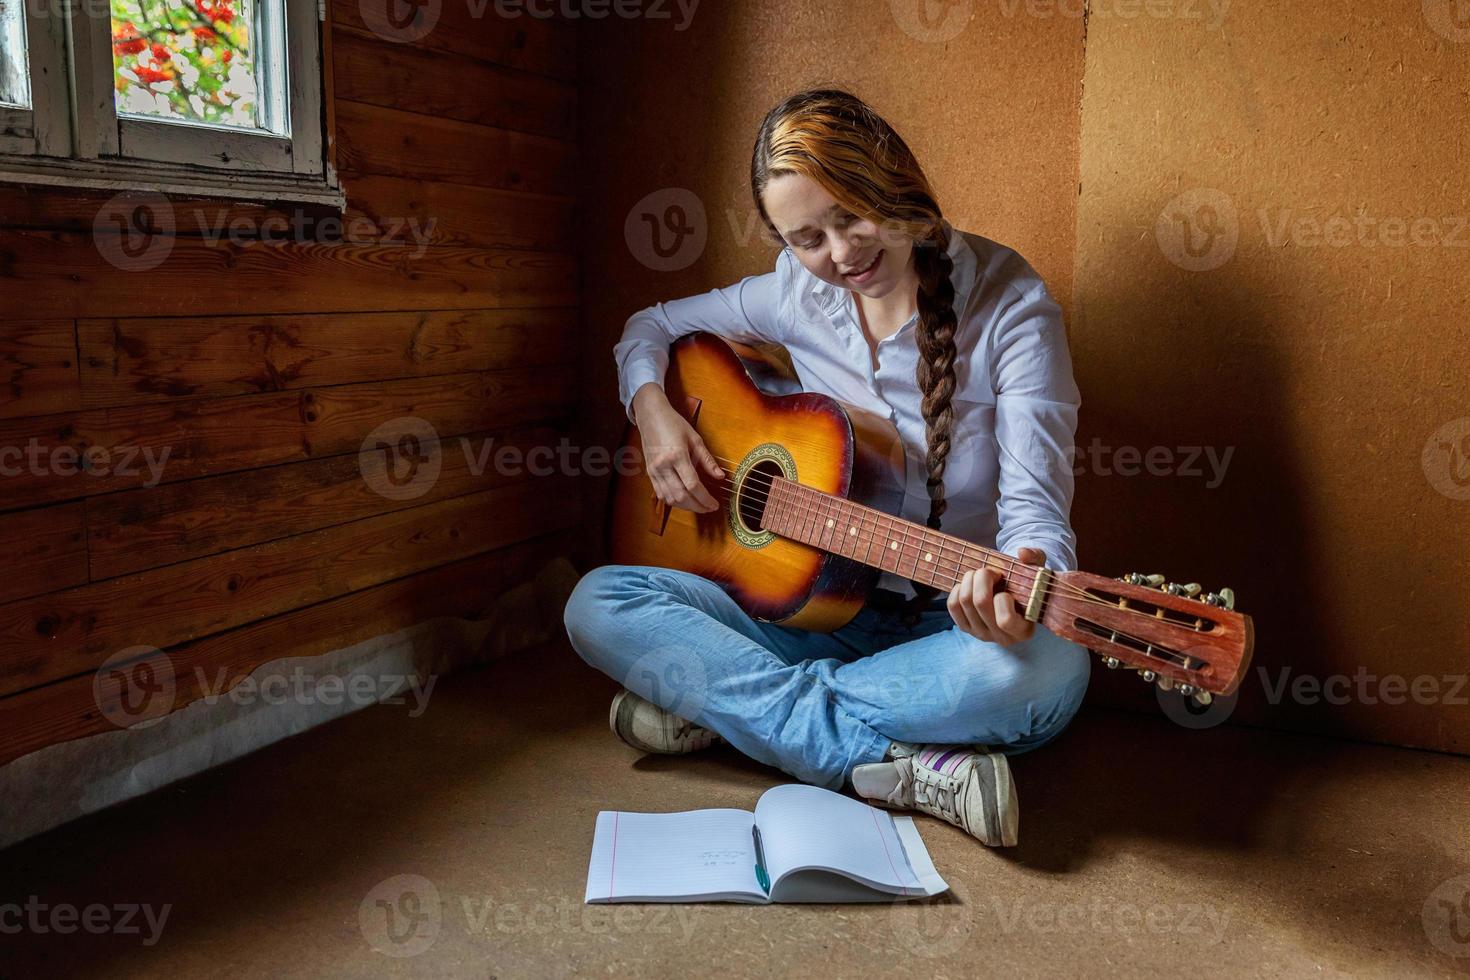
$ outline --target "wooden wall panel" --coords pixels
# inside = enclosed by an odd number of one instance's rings
[[[117,652],[139,645],[162,649],[520,541],[528,537],[569,528],[580,516],[564,480],[530,481],[382,515],[273,542],[0,605],[0,695],[14,693],[92,671]]]
[[[418,48],[461,55],[522,71],[573,80],[576,74],[576,39],[568,24],[555,19],[525,15],[514,17],[497,16],[493,0],[482,4],[477,2],[451,2],[433,5],[435,24],[426,35],[409,43]],[[331,0],[331,10],[335,26],[334,37],[339,43],[344,36],[353,34],[371,38],[377,37],[363,20],[363,4],[358,0]]]
[[[90,533],[83,572],[98,580],[226,551],[399,509],[405,509],[506,484],[524,475],[526,453],[558,444],[559,434],[555,427],[540,426],[503,433],[476,433],[420,446],[422,454],[439,459],[438,476],[415,497],[399,500],[386,497],[376,489],[383,486],[384,454],[355,453],[104,495],[86,501]],[[512,466],[496,468],[493,455],[504,450]]]
[[[576,135],[576,91],[573,83],[518,72],[468,57],[425,50],[343,32],[333,50],[337,99],[573,141]]]
[[[356,451],[370,432],[386,421],[409,416],[425,419],[443,438],[563,414],[575,399],[575,379],[570,374],[530,366],[496,371],[261,394],[228,399],[181,399],[170,402],[0,422],[0,446],[25,446],[29,455],[50,463],[26,466],[6,479],[7,492],[0,507],[16,507]],[[90,456],[104,461],[84,468],[76,461]]]
[[[575,143],[486,126],[419,116],[409,112],[342,101],[338,105],[339,130],[338,163],[344,176],[375,174],[549,194],[564,193],[574,185],[577,151]]]
[[[97,665],[132,644],[165,647],[183,663],[205,663],[242,674],[272,658],[326,651],[438,614],[472,615],[519,575],[581,540],[556,533],[581,519],[566,476],[543,477],[464,454],[462,447],[554,448],[566,437],[580,391],[575,25],[446,3],[433,32],[410,45],[374,36],[354,0],[333,0],[327,68],[335,93],[325,107],[347,203],[341,215],[317,206],[180,198],[131,215],[135,230],[123,238],[111,193],[0,186],[0,462],[0,534],[21,570],[0,583],[0,763],[60,740],[108,729],[91,686]],[[362,449],[370,433],[404,418],[430,423],[444,463],[437,480],[406,500],[375,491],[386,457]]]
[[[0,418],[60,412],[80,407],[80,388],[78,376],[76,338],[70,321],[0,322]]]
[[[365,223],[379,230],[378,234],[396,241],[410,241],[414,229],[431,244],[568,251],[575,249],[579,209],[573,198],[370,175],[351,175],[345,181],[349,194],[346,220]]]
[[[72,503],[55,507],[35,509],[0,515],[0,541],[5,547],[8,566],[22,573],[0,576],[0,602],[38,595],[88,582],[85,513],[82,503]]]
[[[177,316],[208,314],[336,312],[402,309],[463,309],[574,306],[577,295],[576,260],[562,253],[448,247],[420,249],[406,243],[311,242],[253,243],[214,242],[182,237],[172,240],[163,261],[154,269],[123,268],[104,259],[92,238],[66,233],[0,230],[0,279],[6,279],[7,315],[16,318],[71,318]]]
[[[565,553],[572,543],[564,534],[543,536],[256,622],[241,628],[169,649],[166,662],[156,658],[151,663],[168,667],[174,687],[173,708],[177,710],[205,696],[231,689],[260,666],[275,659],[313,657],[438,616],[481,617],[496,594],[527,579],[551,555]],[[48,745],[116,730],[94,691],[94,677],[88,674],[0,699],[0,765]]]
[[[149,403],[187,396],[218,397],[365,381],[453,374],[500,368],[550,365],[566,357],[575,330],[575,311],[556,309],[522,309],[273,316],[83,320],[77,324],[75,343],[80,355],[84,407],[97,408]]]

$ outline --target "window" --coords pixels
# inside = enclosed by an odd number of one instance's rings
[[[320,15],[318,0],[0,0],[0,180],[299,200],[341,204],[324,157]]]

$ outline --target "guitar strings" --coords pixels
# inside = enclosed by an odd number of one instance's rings
[[[978,556],[970,554],[967,548],[977,549],[983,567],[991,567],[992,556],[1006,574],[1014,573],[1017,568],[1035,568],[1014,557],[966,542],[964,548],[948,543],[952,536],[940,535],[938,539],[940,543],[937,550],[942,554],[946,550],[959,557],[955,559],[956,566],[945,570],[951,572],[969,570],[961,563],[971,561]],[[1130,610],[1126,607],[1119,607],[1111,603],[1100,600],[1086,591],[1068,583],[1055,582],[1048,592],[1059,594],[1069,594],[1076,598],[1088,601],[1114,609],[1120,609],[1151,619],[1158,618],[1140,610]],[[763,502],[768,502],[769,492],[772,489],[776,476],[757,472],[747,477],[747,484],[761,477],[770,482],[761,484],[768,492],[765,496],[753,492],[749,498]],[[736,492],[733,477],[727,477],[720,481],[727,485],[718,489],[729,490],[733,496]],[[899,528],[908,544],[909,532],[905,529]],[[890,515],[882,515],[901,523],[908,523],[901,518],[894,518]],[[879,524],[872,524],[874,530],[883,530]],[[922,532],[932,532],[933,529],[924,528]],[[795,486],[803,485],[792,481]],[[718,459],[722,458],[712,453]]]
[[[1185,652],[1178,651],[1122,630],[1106,627],[1114,637],[1126,639],[1139,644],[1152,651],[1144,656],[1152,656],[1188,670],[1195,669],[1192,662],[1199,659]],[[1113,611],[1120,611],[1142,616],[1154,622],[1157,618],[1142,611],[1118,606],[1099,599],[1082,590],[1067,586],[1076,594],[1079,601],[1102,606]],[[782,504],[794,508],[804,518],[820,519],[830,517],[808,506],[799,498],[792,498]],[[934,563],[934,567],[954,577],[957,585],[958,573],[968,570],[962,565],[946,565],[942,558]],[[817,545],[822,550],[844,557],[848,557],[836,548]],[[1043,595],[1061,594],[1056,587],[1043,588]],[[1171,621],[1171,625],[1199,632],[1198,628]],[[905,546],[909,543],[906,530],[898,529],[905,537]],[[871,530],[880,531],[884,529],[873,523]],[[1022,567],[1031,568],[1036,566],[1027,566],[1022,563]],[[931,585],[938,585],[931,578]]]
[[[1069,595],[1079,601],[1104,607],[1110,610],[1123,612],[1142,617],[1151,621],[1159,621],[1160,617],[1135,609],[1102,600],[1083,589],[1054,580],[1042,590],[1042,595]],[[962,562],[968,562],[975,557],[963,549],[948,543],[949,536],[941,536],[938,550],[940,560],[934,563],[936,568],[952,576],[956,583],[963,572],[969,570]],[[1013,573],[1016,568],[1035,569],[1013,557],[978,546],[965,543],[967,547],[977,548],[983,567],[989,567],[992,554],[999,561],[1009,562],[1008,572]],[[805,516],[816,518],[829,518],[833,515],[823,515],[800,497],[794,497],[782,503],[788,507],[794,506]],[[764,498],[752,493],[750,498],[763,500],[769,504],[769,497],[774,490],[775,475],[756,472],[746,478],[747,484],[759,477],[769,481],[762,485],[767,492]],[[1158,646],[1140,637],[1109,627],[1110,632],[1151,648]],[[716,488],[731,492],[730,503],[734,500],[734,495],[737,491],[733,477],[727,476],[720,481],[724,486]],[[870,518],[859,516],[858,521],[865,529],[873,531],[885,531],[882,527]],[[905,546],[910,542],[908,529],[900,526],[909,522],[887,515],[881,515],[900,522],[898,527],[885,529],[890,532],[896,529],[904,536]],[[1165,620],[1175,626],[1198,633],[1203,631],[1197,626],[1191,626],[1175,621]],[[946,565],[944,553],[946,549],[957,554],[958,558],[950,556],[953,565]],[[1159,652],[1176,652],[1161,647]],[[1187,659],[1191,659],[1188,654],[1180,654]],[[711,453],[717,460],[723,458]],[[790,481],[795,486],[803,485]],[[929,532],[933,529],[922,529]],[[726,463],[734,462],[727,459]],[[728,465],[721,468],[728,469]]]

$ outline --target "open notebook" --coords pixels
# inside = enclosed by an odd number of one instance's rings
[[[818,787],[792,783],[770,789],[760,797],[754,813],[731,808],[666,813],[602,812],[598,815],[585,896],[586,903],[633,902],[732,902],[763,903],[888,901],[937,895],[949,888],[936,871],[911,818],[899,816]]]

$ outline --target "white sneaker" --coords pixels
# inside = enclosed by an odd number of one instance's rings
[[[913,747],[894,742],[893,760],[854,767],[852,781],[857,794],[880,806],[916,810],[948,821],[990,846],[1014,846],[1018,841],[1019,805],[1007,758],[1002,753],[979,750],[971,746],[929,745]]]
[[[681,754],[699,750],[725,740],[715,732],[681,718],[625,689],[619,692],[612,700],[609,717],[611,729],[617,737],[630,746],[644,752],[662,754]]]

